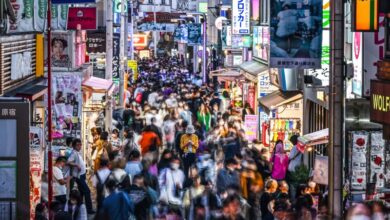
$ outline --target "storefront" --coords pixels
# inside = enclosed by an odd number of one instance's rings
[[[91,158],[92,154],[92,149],[90,145],[93,141],[91,131],[92,128],[100,128],[104,131],[105,124],[107,119],[105,117],[105,111],[112,107],[110,100],[111,100],[115,87],[112,81],[91,76],[84,79],[82,83],[83,96],[82,115],[83,119],[81,127],[82,127],[82,138],[84,149],[83,148],[85,162],[90,165],[92,164]]]

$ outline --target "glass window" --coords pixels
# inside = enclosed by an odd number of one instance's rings
[[[0,146],[0,157],[16,157],[17,155],[17,138],[16,133],[17,135],[17,129],[16,120],[14,119],[8,119],[4,120],[0,120],[0,141],[1,139]]]

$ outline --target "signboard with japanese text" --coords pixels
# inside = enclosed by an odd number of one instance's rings
[[[227,25],[223,25],[222,30],[221,36],[222,46],[223,49],[230,48],[231,48],[232,44],[232,27]]]
[[[245,115],[244,123],[245,131],[245,135],[247,139],[247,140],[252,141],[255,139],[257,139],[258,125],[258,115]]]
[[[202,30],[201,26],[203,26],[199,23],[189,23],[188,25],[187,23],[188,31],[188,44],[189,46],[196,45],[200,45],[202,42]]]
[[[175,30],[175,24],[167,23],[155,23],[157,24],[151,23],[143,23],[137,26],[138,31],[143,31],[141,32],[150,31],[167,32],[174,32]]]
[[[291,1],[275,1],[271,1],[271,10],[270,33],[272,33],[270,38],[270,67],[275,68],[295,68],[300,69],[321,68],[321,60],[322,24],[322,12],[323,6],[322,1],[303,1],[298,3],[294,3]]]
[[[89,31],[87,33],[87,52],[90,53],[105,53],[106,51],[106,34],[105,32],[101,32]]]
[[[97,29],[97,12],[96,7],[70,7],[68,10],[68,15],[67,30],[93,30]]]
[[[34,127],[30,126],[30,136],[29,134],[30,141],[30,216],[33,220],[35,216],[35,208],[37,204],[41,202],[41,183],[44,165],[44,149],[43,151],[44,143],[43,128],[38,127]]]
[[[232,3],[232,33],[233,35],[240,34],[249,35],[250,33],[250,0],[233,0]]]
[[[363,60],[363,72],[364,70],[363,79],[363,96],[368,97],[370,96],[370,82],[372,79],[376,79],[377,69],[377,64],[378,60],[383,60],[384,56],[385,28],[385,19],[384,14],[381,14],[379,18],[379,30],[376,32],[367,32],[363,33],[364,38],[363,49],[364,47]]]
[[[352,81],[352,93],[353,93],[359,96],[362,96],[362,90],[363,84],[362,86],[363,74],[363,34],[360,32],[355,32],[354,34],[353,32],[352,53],[352,57],[354,73]]]
[[[316,69],[309,69],[308,71],[308,75],[314,76],[319,79],[321,80],[322,84],[321,86],[328,86],[329,84],[330,62],[330,31],[328,30],[323,30],[322,45],[321,67],[322,68]]]
[[[52,4],[71,4],[86,3],[95,3],[95,0],[51,0]]]
[[[120,52],[120,34],[114,33],[113,36],[113,49],[112,66],[112,78],[115,79],[119,79],[120,77],[120,56],[119,58]]]

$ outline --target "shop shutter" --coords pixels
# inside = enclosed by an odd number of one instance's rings
[[[17,87],[22,85],[31,80],[35,78],[36,70],[36,39],[34,34],[28,34],[30,35],[11,36],[0,38],[0,97],[6,92]],[[31,51],[31,73],[21,78],[15,80],[11,80],[11,60],[12,54],[22,53]]]

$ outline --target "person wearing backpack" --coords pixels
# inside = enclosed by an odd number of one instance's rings
[[[135,208],[134,215],[137,219],[150,219],[150,209],[152,205],[152,199],[148,192],[146,186],[145,188],[144,177],[140,174],[136,174],[133,179],[133,183],[130,187],[129,191],[129,195],[133,203]]]
[[[100,163],[100,167],[99,169],[92,178],[92,183],[96,190],[96,195],[97,209],[99,210],[101,209],[104,198],[107,196],[107,189],[105,188],[105,184],[108,179],[109,175],[111,174],[111,170],[108,168],[108,164],[109,164],[108,160],[101,160]]]

